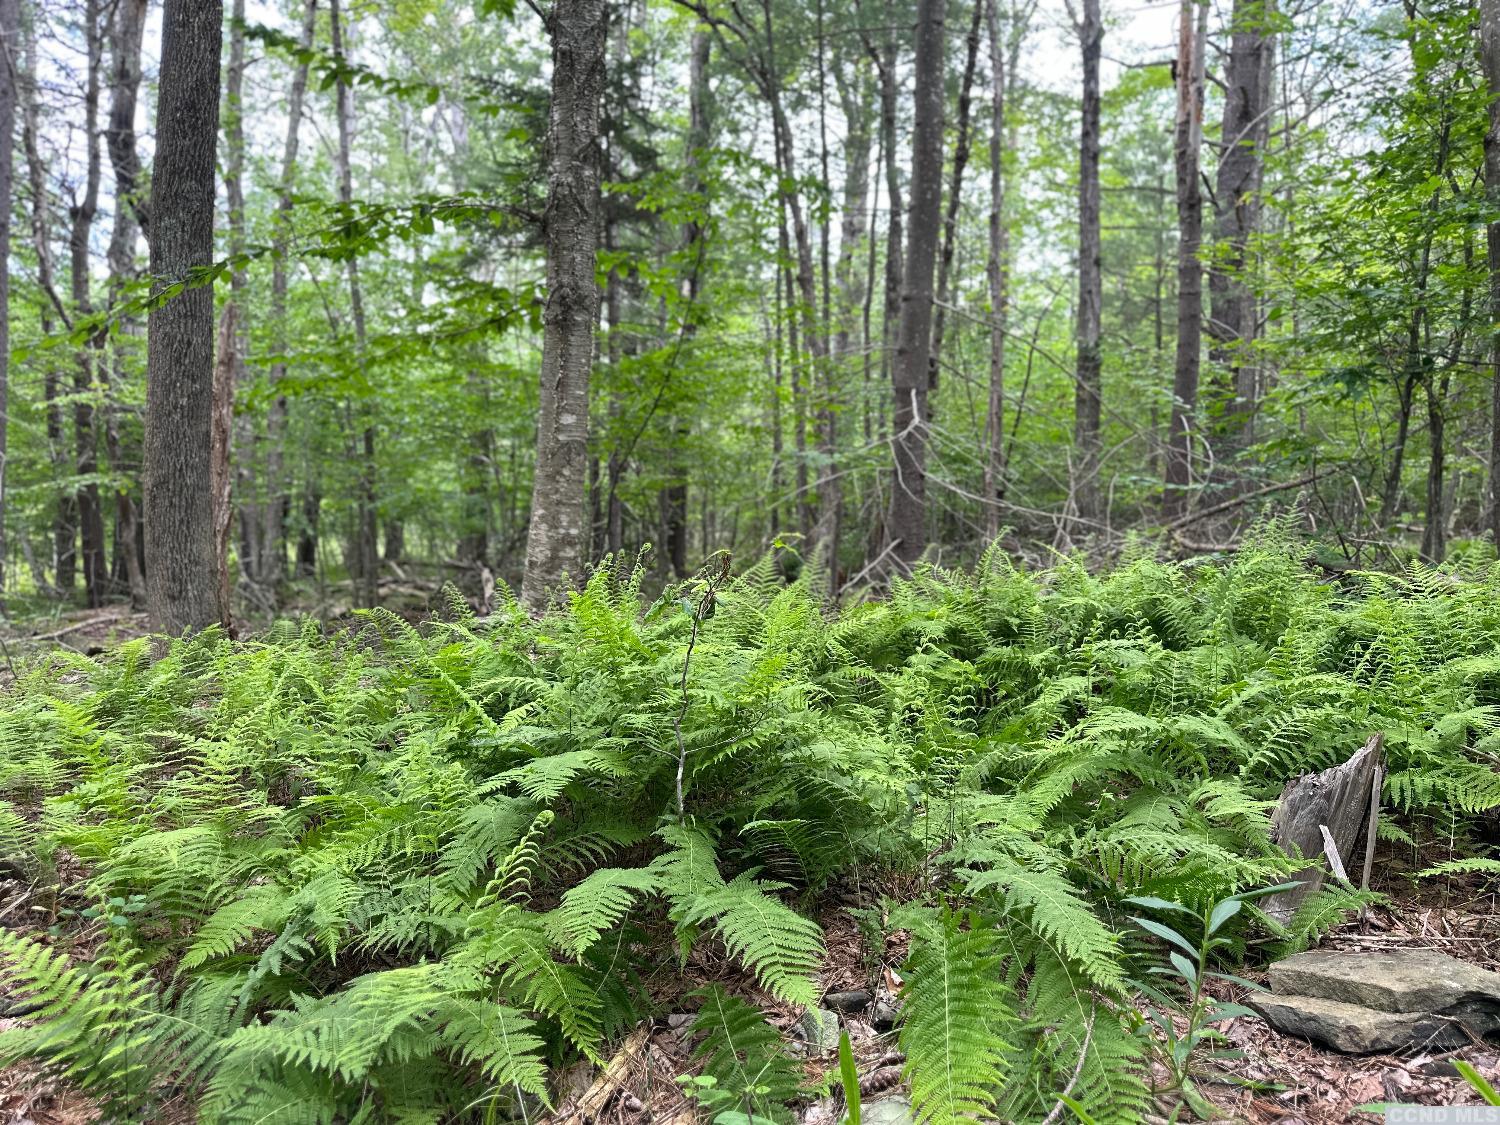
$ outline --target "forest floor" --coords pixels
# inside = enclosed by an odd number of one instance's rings
[[[1200,1077],[1200,1090],[1222,1112],[1222,1119],[1257,1125],[1317,1125],[1380,1120],[1381,1114],[1360,1108],[1386,1102],[1432,1106],[1480,1104],[1479,1097],[1452,1068],[1454,1059],[1466,1059],[1487,1079],[1500,1082],[1500,1044],[1480,1042],[1459,1050],[1412,1055],[1348,1056],[1276,1032],[1261,1020],[1240,1017],[1222,1026],[1242,1058],[1220,1063]],[[689,1017],[673,1010],[672,1000],[708,983],[719,983],[758,1002],[795,1042],[800,1013],[760,992],[741,968],[700,945],[681,972],[648,983],[664,1013],[628,1035],[604,1070],[582,1063],[559,1075],[557,1110],[548,1120],[559,1125],[690,1125],[701,1118],[684,1094],[677,1077],[696,1071]],[[1318,944],[1322,948],[1377,951],[1398,947],[1430,948],[1493,970],[1500,970],[1500,914],[1493,893],[1472,894],[1450,887],[1442,896],[1400,897],[1336,928]],[[828,955],[820,981],[826,993],[867,990],[878,999],[901,985],[892,968],[906,958],[904,934],[897,932],[873,949],[856,918],[859,895],[828,905],[822,915]],[[33,1063],[0,1069],[0,1125],[81,1125],[102,1120],[93,1101]],[[856,1057],[864,1099],[869,1102],[901,1089],[901,1059],[891,1032],[877,1028],[867,1012],[842,1018]],[[28,886],[12,880],[0,883],[0,922],[21,929],[37,929],[22,920],[32,905]],[[802,1110],[800,1125],[836,1125],[843,1118],[835,1098],[824,1098]],[[197,1119],[190,1099],[173,1100],[150,1119],[151,1125],[189,1125]],[[827,1056],[806,1061],[808,1084],[818,1084],[836,1061]],[[1163,1119],[1170,1113],[1172,1097],[1163,1097]],[[87,939],[80,935],[75,951],[86,953]],[[1264,974],[1245,969],[1246,977],[1264,981]],[[17,1022],[0,1016],[0,1031]]]

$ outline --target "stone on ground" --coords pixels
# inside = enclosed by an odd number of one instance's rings
[[[1314,951],[1297,955],[1270,966],[1269,977],[1273,992],[1252,997],[1251,1002],[1279,1032],[1320,1042],[1342,1052],[1356,1054],[1458,1046],[1500,1030],[1500,975],[1430,950],[1404,949],[1381,952]]]

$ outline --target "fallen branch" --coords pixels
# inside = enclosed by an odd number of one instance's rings
[[[1285,482],[1264,486],[1215,505],[1201,511],[1183,516],[1167,524],[1165,529],[1172,531],[1209,517],[1245,504],[1265,495],[1302,487],[1328,474],[1329,470],[1321,470],[1289,482]]]
[[[15,638],[19,640],[34,641],[54,640],[91,627],[145,616],[146,615],[128,612],[121,614],[108,614],[84,620],[54,631],[47,633]]]

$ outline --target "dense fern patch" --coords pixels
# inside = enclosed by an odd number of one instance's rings
[[[1170,565],[1139,558],[1100,578],[1071,562],[1027,575],[994,551],[973,571],[925,571],[880,602],[832,612],[802,582],[786,587],[767,561],[703,598],[711,576],[648,602],[635,575],[606,566],[565,607],[534,623],[511,602],[482,622],[459,604],[420,629],[376,610],[361,633],[284,625],[250,642],[203,635],[154,658],[144,639],[98,659],[58,653],[21,675],[0,719],[0,859],[66,891],[87,916],[51,943],[18,934],[0,938],[4,991],[31,1011],[28,1026],[0,1036],[0,1054],[48,1059],[125,1117],[146,1115],[165,1091],[195,1090],[205,1122],[506,1119],[548,1100],[548,1068],[578,1057],[597,1059],[654,1005],[642,979],[701,943],[713,943],[745,970],[744,996],[700,992],[703,1066],[723,1090],[751,1065],[734,1036],[775,1053],[745,1002],[814,1003],[824,948],[813,908],[825,887],[857,868],[923,871],[925,896],[891,916],[913,936],[903,1042],[917,1108],[935,1122],[988,1113],[1022,1121],[1047,1114],[1062,1090],[1097,1119],[1135,1119],[1146,1102],[1143,1051],[1126,1002],[1137,945],[1125,937],[1128,896],[1156,896],[1200,907],[1296,869],[1268,840],[1270,803],[1289,776],[1342,759],[1374,729],[1387,732],[1387,801],[1413,822],[1437,816],[1448,829],[1500,804],[1500,572],[1359,574],[1323,583],[1271,539],[1224,564]],[[795,1069],[767,1056],[747,1093],[773,1106],[796,1096]],[[1323,926],[1349,903],[1330,891],[1293,928]]]

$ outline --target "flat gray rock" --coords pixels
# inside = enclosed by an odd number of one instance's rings
[[[840,1023],[836,1013],[822,1008],[808,1008],[803,1013],[797,1025],[797,1034],[808,1055],[813,1057],[830,1055],[837,1052],[840,1038]]]
[[[1270,984],[1275,993],[1317,997],[1392,1013],[1468,1012],[1472,1019],[1493,1007],[1492,1026],[1474,1029],[1482,1035],[1500,1025],[1500,975],[1433,951],[1422,949],[1400,949],[1387,952],[1348,952],[1321,950],[1302,953],[1273,964],[1269,969]]]
[[[1256,993],[1247,1001],[1279,1032],[1320,1043],[1347,1054],[1371,1054],[1414,1048],[1440,1049],[1470,1043],[1470,1037],[1456,1020],[1436,1014],[1385,1011],[1315,996]]]
[[[861,1119],[864,1125],[914,1125],[915,1120],[911,1103],[905,1096],[895,1095],[864,1103],[861,1107]]]

